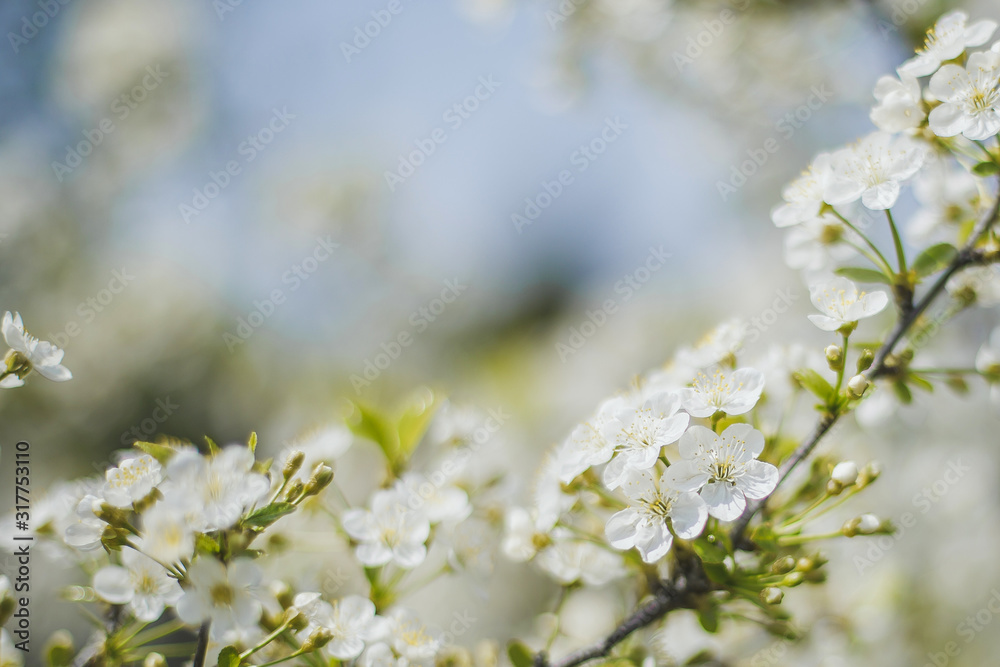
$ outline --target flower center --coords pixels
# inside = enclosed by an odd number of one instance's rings
[[[22,353],[11,348],[7,353],[4,359],[7,373],[16,375],[18,378],[22,379],[28,375],[32,370],[33,366],[30,360]]]
[[[219,607],[232,606],[235,598],[235,593],[232,588],[228,583],[220,583],[211,587],[210,591],[210,597],[214,606]]]

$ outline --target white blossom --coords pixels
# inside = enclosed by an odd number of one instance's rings
[[[921,207],[906,226],[905,231],[907,237],[918,243],[923,243],[931,239],[952,240],[960,224],[980,218],[982,201],[976,179],[968,170],[954,162],[938,159],[928,164],[913,181],[913,193]]]
[[[127,604],[130,610],[138,620],[149,623],[159,619],[166,607],[175,604],[180,598],[183,592],[177,581],[171,578],[164,567],[147,556],[132,549],[122,549],[121,554],[122,565],[109,565],[96,572],[93,578],[93,587],[97,595],[109,603],[122,605]]]
[[[179,508],[188,518],[194,530],[206,532],[230,528],[250,509],[263,499],[270,489],[270,483],[265,475],[251,471],[255,457],[246,446],[234,445],[225,448],[213,457],[205,457],[193,450],[180,451],[171,458],[166,467],[166,480],[160,488],[164,495],[162,502]]]
[[[637,406],[622,407],[605,427],[605,433],[613,442],[618,453],[605,468],[603,479],[605,485],[612,490],[622,484],[626,470],[647,470],[655,465],[663,447],[677,441],[688,425],[690,418],[688,414],[678,412],[681,406],[680,394],[671,392],[654,395]]]
[[[573,539],[571,535],[564,535],[562,539],[556,537],[553,544],[545,549],[538,555],[537,564],[565,586],[579,581],[588,586],[597,587],[624,576],[626,572],[621,555],[611,552],[606,548],[588,541]]]
[[[371,510],[357,508],[348,510],[342,515],[342,523],[345,530],[351,537],[359,542],[355,552],[359,561],[368,568],[393,562],[401,568],[411,569],[423,562],[427,552],[425,544],[430,532],[430,525],[426,516],[408,507],[407,498],[396,489],[377,491],[372,497]]]
[[[329,631],[332,637],[325,649],[338,660],[348,660],[358,657],[365,648],[365,642],[375,638],[380,631],[375,605],[367,598],[356,595],[348,595],[331,604],[320,598],[318,593],[298,593],[293,601],[294,606],[300,610],[310,623],[301,634],[307,636],[317,629],[324,629]]]
[[[967,26],[968,16],[964,11],[954,11],[940,17],[934,26],[927,31],[923,49],[917,51],[917,55],[896,68],[901,75],[917,77],[927,76],[938,70],[942,62],[959,57],[968,47],[983,45],[989,40],[998,25],[994,21],[982,20]]]
[[[441,646],[440,640],[434,636],[412,611],[397,607],[387,615],[388,625],[388,641],[397,654],[411,663],[426,663],[434,658]]]
[[[65,528],[64,535],[64,540],[68,545],[83,551],[92,551],[100,548],[102,534],[107,524],[98,518],[96,514],[101,508],[104,500],[94,495],[87,495],[78,502],[74,515],[76,519]]]
[[[161,467],[158,461],[148,454],[141,454],[124,459],[116,467],[108,469],[105,474],[106,481],[102,489],[102,495],[107,502],[116,507],[125,508],[146,497],[156,485],[162,481]]]
[[[23,667],[24,663],[24,652],[16,648],[13,641],[6,628],[0,627],[0,667]]]
[[[784,256],[786,264],[791,268],[804,270],[807,275],[828,272],[834,267],[856,255],[856,250],[844,241],[855,239],[856,235],[843,224],[837,217],[827,212],[817,219],[799,224],[787,231],[784,243]]]
[[[950,137],[960,134],[971,140],[980,141],[995,135],[1000,129],[1000,53],[992,52],[973,53],[964,68],[958,65],[945,65],[930,79],[929,92],[942,103],[933,109],[929,116],[929,127],[937,136]]]
[[[886,132],[879,131],[869,134],[854,144],[836,152],[832,157],[833,172],[825,192],[826,202],[834,206],[850,203],[860,199],[867,208],[877,210],[892,208],[898,198],[902,183],[916,174],[922,165],[926,155],[926,148],[907,137],[896,137]]]
[[[262,606],[255,593],[261,581],[261,572],[253,562],[244,558],[237,559],[226,565],[210,557],[200,557],[189,566],[185,578],[188,586],[176,605],[176,613],[183,622],[190,625],[199,625],[206,620],[211,622],[211,637],[217,641],[229,641],[243,631],[255,627],[261,615]]]
[[[607,463],[615,452],[615,439],[606,435],[606,431],[614,432],[620,426],[613,420],[618,412],[629,404],[624,397],[618,396],[604,401],[598,408],[594,416],[584,423],[577,425],[557,450],[556,455],[559,480],[567,484],[591,467]]]
[[[671,532],[684,539],[693,539],[702,533],[708,516],[705,502],[696,494],[677,486],[676,472],[671,465],[657,480],[650,471],[629,471],[621,488],[629,499],[629,506],[613,515],[606,524],[606,536],[613,547],[624,550],[636,547],[645,563],[653,563],[665,556],[672,544],[673,536]]]
[[[774,209],[771,215],[773,223],[778,227],[786,227],[814,221],[820,217],[827,190],[833,175],[833,155],[821,152],[801,175],[784,188],[782,195],[785,202]]]
[[[877,81],[874,91],[874,95],[878,103],[870,112],[871,121],[881,130],[894,133],[919,128],[928,116],[923,103],[920,85],[913,76],[902,75],[898,78],[893,76],[884,76]]]
[[[171,564],[188,559],[193,555],[195,539],[193,531],[188,521],[178,508],[160,502],[142,514],[143,551],[152,558],[162,563]]]
[[[465,491],[451,484],[445,479],[435,477],[433,481],[421,473],[415,472],[406,472],[397,482],[395,486],[405,500],[408,507],[422,513],[432,525],[444,521],[457,522],[466,518],[472,511],[468,495]]]
[[[739,415],[750,411],[758,402],[764,386],[764,375],[757,370],[750,368],[742,368],[729,373],[717,369],[710,375],[700,372],[692,382],[692,386],[682,391],[683,408],[695,417],[708,417],[720,410],[731,415]]]
[[[5,366],[2,372],[4,376],[0,381],[0,388],[12,388],[22,386],[24,378],[33,370],[49,380],[60,382],[66,381],[72,378],[72,373],[61,364],[65,352],[48,341],[41,341],[26,332],[20,314],[8,312],[4,313],[0,329],[6,342],[11,348],[5,357]]]
[[[955,298],[975,304],[981,307],[989,307],[1000,304],[1000,269],[995,265],[988,266],[974,266],[966,268],[952,275],[946,283],[946,290]]]
[[[860,292],[854,283],[843,277],[837,277],[827,282],[814,285],[810,288],[810,296],[813,304],[822,314],[808,314],[808,319],[823,331],[836,331],[842,327],[879,313],[886,307],[889,301],[887,294],[881,290],[870,293]]]
[[[508,558],[516,562],[523,562],[532,559],[538,552],[549,544],[551,540],[548,534],[555,524],[555,520],[548,521],[535,510],[518,507],[511,507],[506,512],[504,517],[505,527],[501,549]]]
[[[857,480],[859,472],[857,464],[852,461],[844,461],[837,464],[833,469],[831,473],[831,479],[845,486],[853,485]]]
[[[705,501],[710,515],[724,521],[734,520],[744,512],[747,500],[762,499],[773,491],[778,481],[778,471],[773,465],[757,460],[764,447],[764,435],[748,424],[732,424],[720,436],[704,426],[692,426],[681,439],[679,447],[682,460],[672,464],[676,488],[690,491],[699,490],[700,497]]]

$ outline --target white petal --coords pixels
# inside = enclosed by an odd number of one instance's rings
[[[130,602],[134,596],[134,591],[131,584],[128,570],[119,566],[107,566],[98,571],[93,577],[93,590],[104,600],[113,604],[124,604]]]
[[[374,567],[386,564],[392,560],[393,556],[392,550],[387,546],[381,542],[365,542],[358,545],[356,551],[356,555],[359,561],[366,567]]]
[[[735,487],[727,483],[710,482],[703,487],[700,494],[708,507],[708,511],[710,515],[724,521],[730,521],[739,517],[743,512],[746,506],[746,500],[742,492]]]
[[[890,180],[876,185],[866,190],[862,196],[862,203],[868,208],[874,210],[884,210],[892,207],[898,198],[900,190],[900,185],[898,181],[894,180]]]
[[[405,569],[411,569],[421,564],[424,560],[426,556],[427,550],[424,544],[420,543],[403,543],[396,546],[393,550],[393,557],[397,565]]]
[[[693,539],[699,536],[703,530],[707,519],[708,513],[706,504],[700,496],[694,493],[682,493],[672,502],[670,515],[672,527],[677,536],[683,539]]]
[[[630,509],[626,509],[618,512],[611,517],[608,521],[605,532],[610,544],[615,548],[625,550],[635,546],[636,529],[635,526],[638,516],[634,510]]]
[[[746,464],[745,472],[738,482],[739,487],[747,499],[761,499],[769,495],[777,485],[779,475],[776,467],[769,463],[753,460]]]
[[[807,316],[810,321],[820,329],[824,331],[837,331],[845,322],[823,315],[817,314],[809,314]]]

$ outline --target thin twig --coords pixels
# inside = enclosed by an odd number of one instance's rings
[[[198,643],[196,652],[193,661],[193,667],[204,667],[209,643],[209,637],[210,621],[204,621],[200,627],[198,635]]]

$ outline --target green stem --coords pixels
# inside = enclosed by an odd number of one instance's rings
[[[885,209],[885,211],[890,228],[892,234],[899,266],[899,271],[900,275],[904,275],[908,273],[904,250],[901,239],[896,226],[890,209]]]
[[[258,667],[269,667],[273,665],[279,664],[300,656],[305,653],[300,649],[299,650],[287,656],[259,665]]]
[[[869,246],[882,263],[880,268],[888,274],[892,274],[891,266],[879,249],[863,232],[835,209],[831,207],[832,213],[848,227],[862,238],[865,243]],[[878,262],[873,262],[877,264]]]
[[[263,639],[255,646],[247,650],[239,655],[241,662],[256,652],[261,650],[273,641],[287,630],[290,624],[295,617],[294,614]]]
[[[981,375],[982,373],[978,370],[974,368],[942,367],[934,367],[930,368],[910,368],[909,371],[913,373],[922,374],[944,374],[948,375],[965,374],[972,374]]]
[[[847,354],[849,347],[849,334],[842,334],[842,358],[840,366],[837,372],[837,377],[834,395],[839,394],[842,386],[847,364]]]
[[[782,536],[777,539],[777,543],[781,546],[790,546],[815,541],[835,538],[843,535],[840,530],[827,533],[808,535],[800,535]]]

